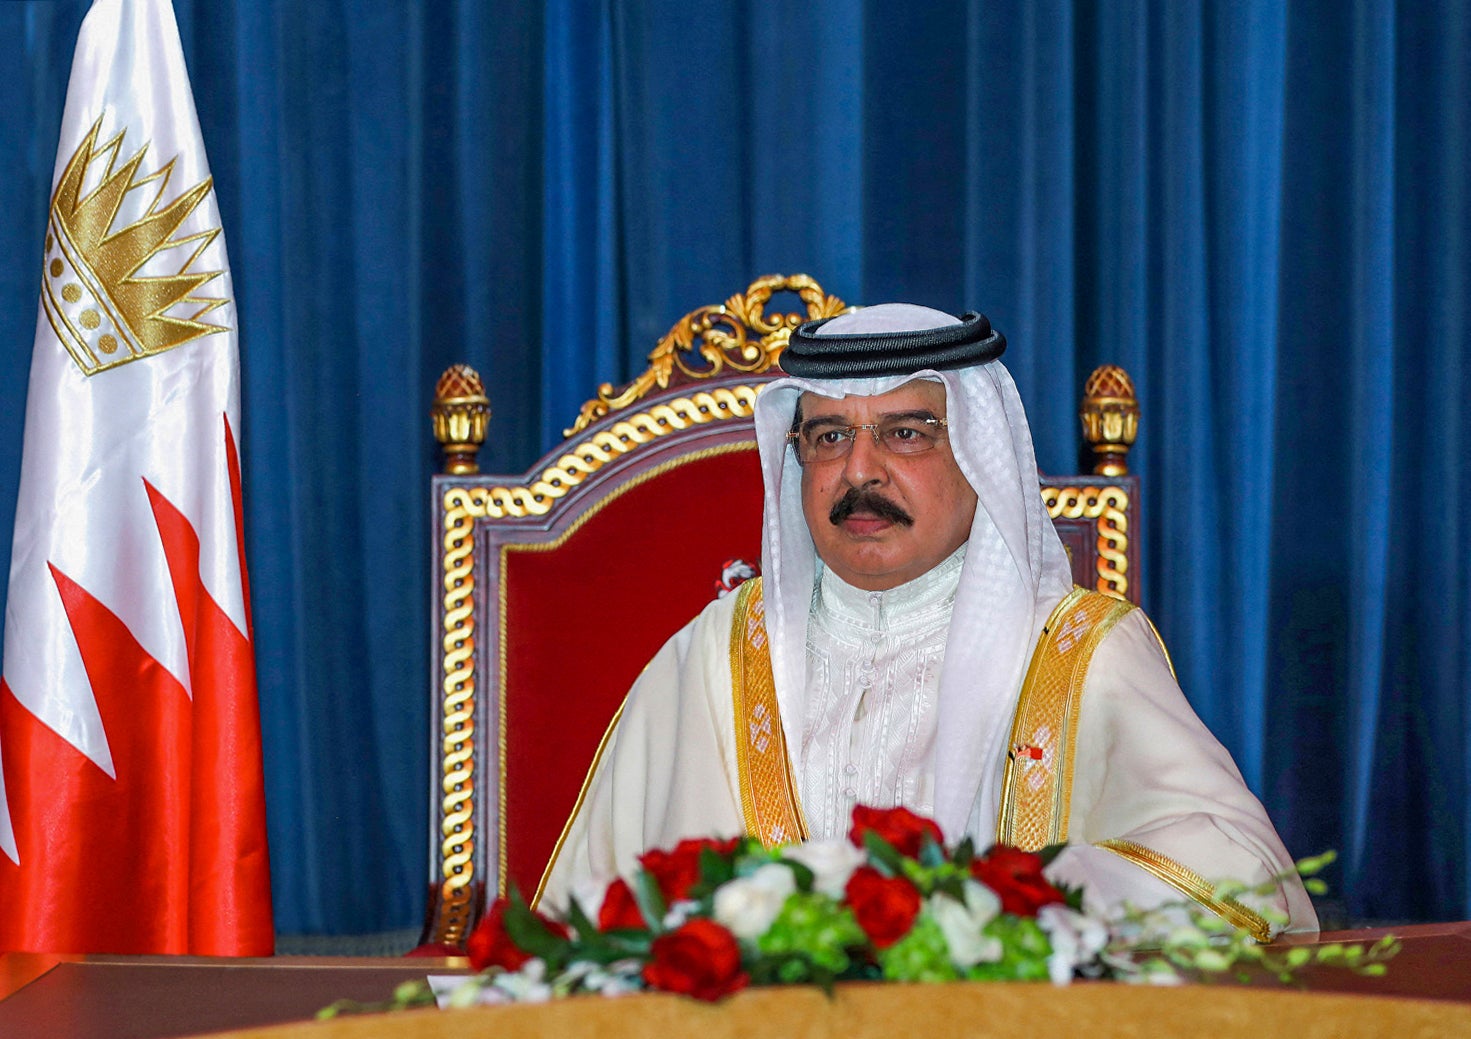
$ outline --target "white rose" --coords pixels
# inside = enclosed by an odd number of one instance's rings
[[[950,952],[951,959],[957,968],[964,970],[983,962],[995,962],[1001,959],[1004,950],[1000,939],[983,934],[983,929],[1000,913],[1000,900],[990,888],[968,878],[963,885],[964,903],[948,895],[937,892],[928,899],[928,911],[940,928]]]
[[[593,979],[589,979],[588,988],[604,996],[613,997],[642,990],[642,963],[635,959],[616,961],[610,964]]]
[[[1050,980],[1056,985],[1066,985],[1072,980],[1076,968],[1092,965],[1109,942],[1108,928],[1100,921],[1076,912],[1061,904],[1055,903],[1043,907],[1038,911],[1037,920],[1039,926],[1048,936],[1053,951],[1048,960]]]
[[[436,1001],[441,1008],[456,1009],[510,1002],[511,997],[497,988],[485,978],[477,975],[467,979],[446,993],[436,993]]]
[[[846,885],[856,869],[865,862],[865,853],[846,839],[826,839],[811,841],[785,849],[782,856],[799,863],[813,872],[814,878],[813,890],[837,900],[844,899]]]
[[[713,911],[715,920],[730,930],[740,941],[753,942],[765,933],[780,912],[786,900],[797,888],[791,869],[783,865],[772,863],[761,866],[748,876],[734,879],[720,886],[714,894]]]
[[[536,1003],[546,1002],[552,997],[552,990],[546,979],[546,965],[540,958],[533,958],[525,962],[518,971],[498,974],[492,982],[492,986],[515,1002]],[[493,999],[484,1001],[493,1002]]]

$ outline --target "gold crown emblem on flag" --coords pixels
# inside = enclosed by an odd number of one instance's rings
[[[194,294],[222,272],[191,269],[221,231],[217,226],[173,237],[213,188],[209,177],[166,202],[163,197],[175,164],[172,158],[153,173],[139,173],[149,145],[119,164],[125,130],[98,147],[99,118],[67,164],[51,201],[41,302],[52,328],[86,376],[228,329],[200,319],[229,300]],[[95,164],[97,186],[83,193]],[[178,249],[184,262],[170,262],[165,253]]]

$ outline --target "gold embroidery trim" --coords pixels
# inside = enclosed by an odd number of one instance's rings
[[[1153,621],[1145,613],[1144,618],[1160,649],[1163,654],[1172,677],[1178,682],[1178,676],[1168,649],[1163,639]]]
[[[1270,924],[1262,916],[1233,899],[1221,899],[1216,896],[1213,887],[1198,874],[1172,859],[1132,841],[1121,839],[1111,839],[1098,843],[1098,847],[1104,848],[1133,863],[1176,889],[1235,927],[1246,932],[1259,943],[1265,944],[1271,941]]]
[[[730,650],[737,766],[743,814],[747,832],[761,840],[765,848],[807,838],[808,833],[799,802],[779,712],[764,620],[764,601],[759,577],[741,584],[732,621]]]
[[[550,876],[556,864],[573,825],[580,812],[606,749],[620,720],[627,702],[625,697],[624,702],[620,704],[601,739],[572,810],[564,826],[542,875],[530,904],[531,908],[536,908],[542,898]]]
[[[1129,590],[1128,563],[1128,519],[1129,495],[1119,486],[1057,488],[1044,486],[1041,493],[1049,516],[1055,520],[1059,518],[1093,520],[1096,537],[1097,557],[1095,586],[1098,591],[1125,597]]]
[[[1025,678],[1014,717],[997,826],[998,841],[1032,851],[1068,840],[1074,759],[1081,702],[1090,662],[1095,649],[1119,619],[1135,608],[1131,603],[1077,586],[1056,607],[1044,625]]]

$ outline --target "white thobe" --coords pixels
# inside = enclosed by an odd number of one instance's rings
[[[888,591],[866,591],[847,584],[825,567],[815,587],[807,639],[807,701],[801,732],[799,791],[809,832],[814,838],[844,836],[851,826],[851,812],[856,803],[877,807],[903,806],[930,816],[934,803],[933,747],[938,710],[938,684],[952,607],[964,557],[964,545],[955,554],[919,578]]]
[[[1104,913],[1126,901],[1141,907],[1180,900],[1180,892],[1130,862],[1092,844],[1111,839],[1129,840],[1176,861],[1207,879],[1257,883],[1291,870],[1292,862],[1256,797],[1248,790],[1229,755],[1196,716],[1180,690],[1157,638],[1142,611],[1132,611],[1116,624],[1095,650],[1084,689],[1075,750],[1068,849],[1048,869],[1054,879],[1085,887],[1087,906]],[[737,768],[730,648],[735,595],[713,602],[664,646],[637,680],[598,759],[543,885],[542,902],[559,907],[573,894],[593,895],[613,876],[632,872],[641,853],[690,837],[739,835],[745,830]],[[857,678],[850,682],[819,678],[807,718],[782,721],[790,740],[799,730],[806,750],[799,786],[814,834],[846,832],[840,812],[872,792],[922,812],[933,782],[924,765],[927,706],[878,700],[864,713]],[[844,606],[819,619],[810,649],[809,674],[822,675],[822,659],[841,639],[832,633],[860,622],[845,609],[855,604],[839,590]],[[1291,930],[1315,930],[1317,916],[1296,877],[1282,883],[1267,904],[1288,915]],[[994,842],[997,820],[974,815],[967,829],[979,848]],[[881,663],[886,674],[928,674],[938,661],[895,663],[901,652]],[[883,593],[901,600],[914,593],[923,613],[933,594],[945,595],[939,583]],[[850,780],[873,761],[882,762],[864,786]],[[860,723],[846,735],[839,720],[851,706]],[[1013,710],[987,721],[1010,732]],[[985,767],[1004,770],[1004,754]],[[883,653],[872,657],[876,676]],[[924,693],[924,679],[910,686]],[[825,583],[819,602],[833,590]],[[851,647],[843,654],[862,661]]]

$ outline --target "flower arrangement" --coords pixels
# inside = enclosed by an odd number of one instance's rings
[[[1168,983],[1182,976],[1263,971],[1283,979],[1310,963],[1339,964],[1367,974],[1379,974],[1398,946],[1388,938],[1369,947],[1270,948],[1190,902],[1147,911],[1127,909],[1116,919],[1101,919],[1083,911],[1082,893],[1052,884],[1043,869],[1060,848],[1031,853],[999,845],[979,854],[969,838],[947,849],[937,824],[906,809],[857,807],[848,839],[764,848],[753,838],[693,839],[643,854],[632,877],[616,879],[590,898],[575,898],[561,919],[532,910],[516,893],[493,903],[468,941],[467,953],[478,973],[449,994],[449,1005],[541,1000],[582,993],[613,995],[652,989],[714,1001],[752,985],[806,983],[829,987],[841,980],[1045,980],[1064,985],[1076,977]],[[380,1009],[431,1002],[428,986],[411,983]],[[1331,854],[1297,863],[1311,891],[1323,890],[1314,875],[1332,860]],[[1277,878],[1259,888],[1222,884],[1216,897],[1232,899],[1270,892]],[[324,1011],[324,1017],[351,1007],[340,1003]]]

